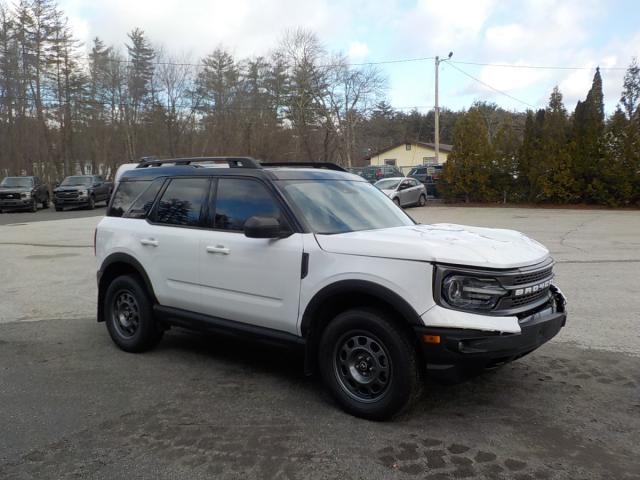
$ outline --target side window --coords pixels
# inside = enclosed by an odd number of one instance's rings
[[[151,183],[133,202],[131,206],[125,214],[125,218],[146,218],[149,213],[157,195],[164,182],[165,178],[158,178]]]
[[[118,217],[122,217],[124,214],[130,207],[136,198],[150,185],[150,181],[130,181],[126,182],[120,182],[116,191],[113,197],[113,201],[109,210],[106,216]]]
[[[282,221],[280,208],[276,201],[264,185],[255,180],[227,178],[220,178],[218,183],[215,207],[214,228],[235,231],[242,231],[246,220],[253,216],[259,216],[274,217]]]
[[[157,207],[155,217],[155,221],[162,224],[180,226],[200,226],[200,220],[201,210],[205,200],[209,187],[209,178],[177,178],[171,180],[168,186],[162,195]]]

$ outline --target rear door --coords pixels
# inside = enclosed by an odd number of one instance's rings
[[[198,249],[203,218],[211,179],[202,177],[198,178],[179,177],[168,180],[160,194],[157,202],[149,216],[149,221],[141,222],[135,231],[137,252],[136,257],[140,259],[152,282],[156,296],[162,305],[196,312],[202,298],[199,283],[199,262]],[[134,214],[138,207],[134,204],[131,210]],[[149,200],[139,199],[142,204]]]
[[[253,216],[276,217],[283,226],[289,222],[278,197],[270,187],[257,179],[222,177],[212,185],[209,207],[209,228],[200,232],[199,255],[200,273],[203,293],[201,312],[212,316],[289,332],[295,334],[298,312],[302,255],[303,251],[302,234],[294,233],[286,238],[270,239],[247,238],[243,233],[244,221]]]

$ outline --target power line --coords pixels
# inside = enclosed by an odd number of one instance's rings
[[[503,91],[498,89],[479,79],[466,72],[450,62],[450,66],[461,73],[475,81],[490,89],[511,99],[523,104],[527,106],[535,109],[536,107],[527,102],[517,98]]]
[[[561,70],[594,70],[598,68],[601,70],[626,70],[626,67],[590,67],[566,66],[557,66],[535,65],[502,64],[494,63],[487,63],[467,61],[454,61],[452,60],[448,62],[463,65],[486,66],[493,67],[506,68],[529,69]]]

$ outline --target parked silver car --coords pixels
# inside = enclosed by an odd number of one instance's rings
[[[397,205],[402,207],[416,205],[423,206],[426,204],[427,194],[424,184],[413,178],[405,177],[393,177],[383,179],[378,181],[374,185],[394,201]]]

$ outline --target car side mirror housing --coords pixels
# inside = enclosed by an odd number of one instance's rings
[[[273,217],[253,216],[246,220],[244,227],[244,233],[247,238],[267,238],[271,239],[276,238],[283,238],[288,236],[292,233],[288,227],[284,227],[280,224],[279,220]]]

